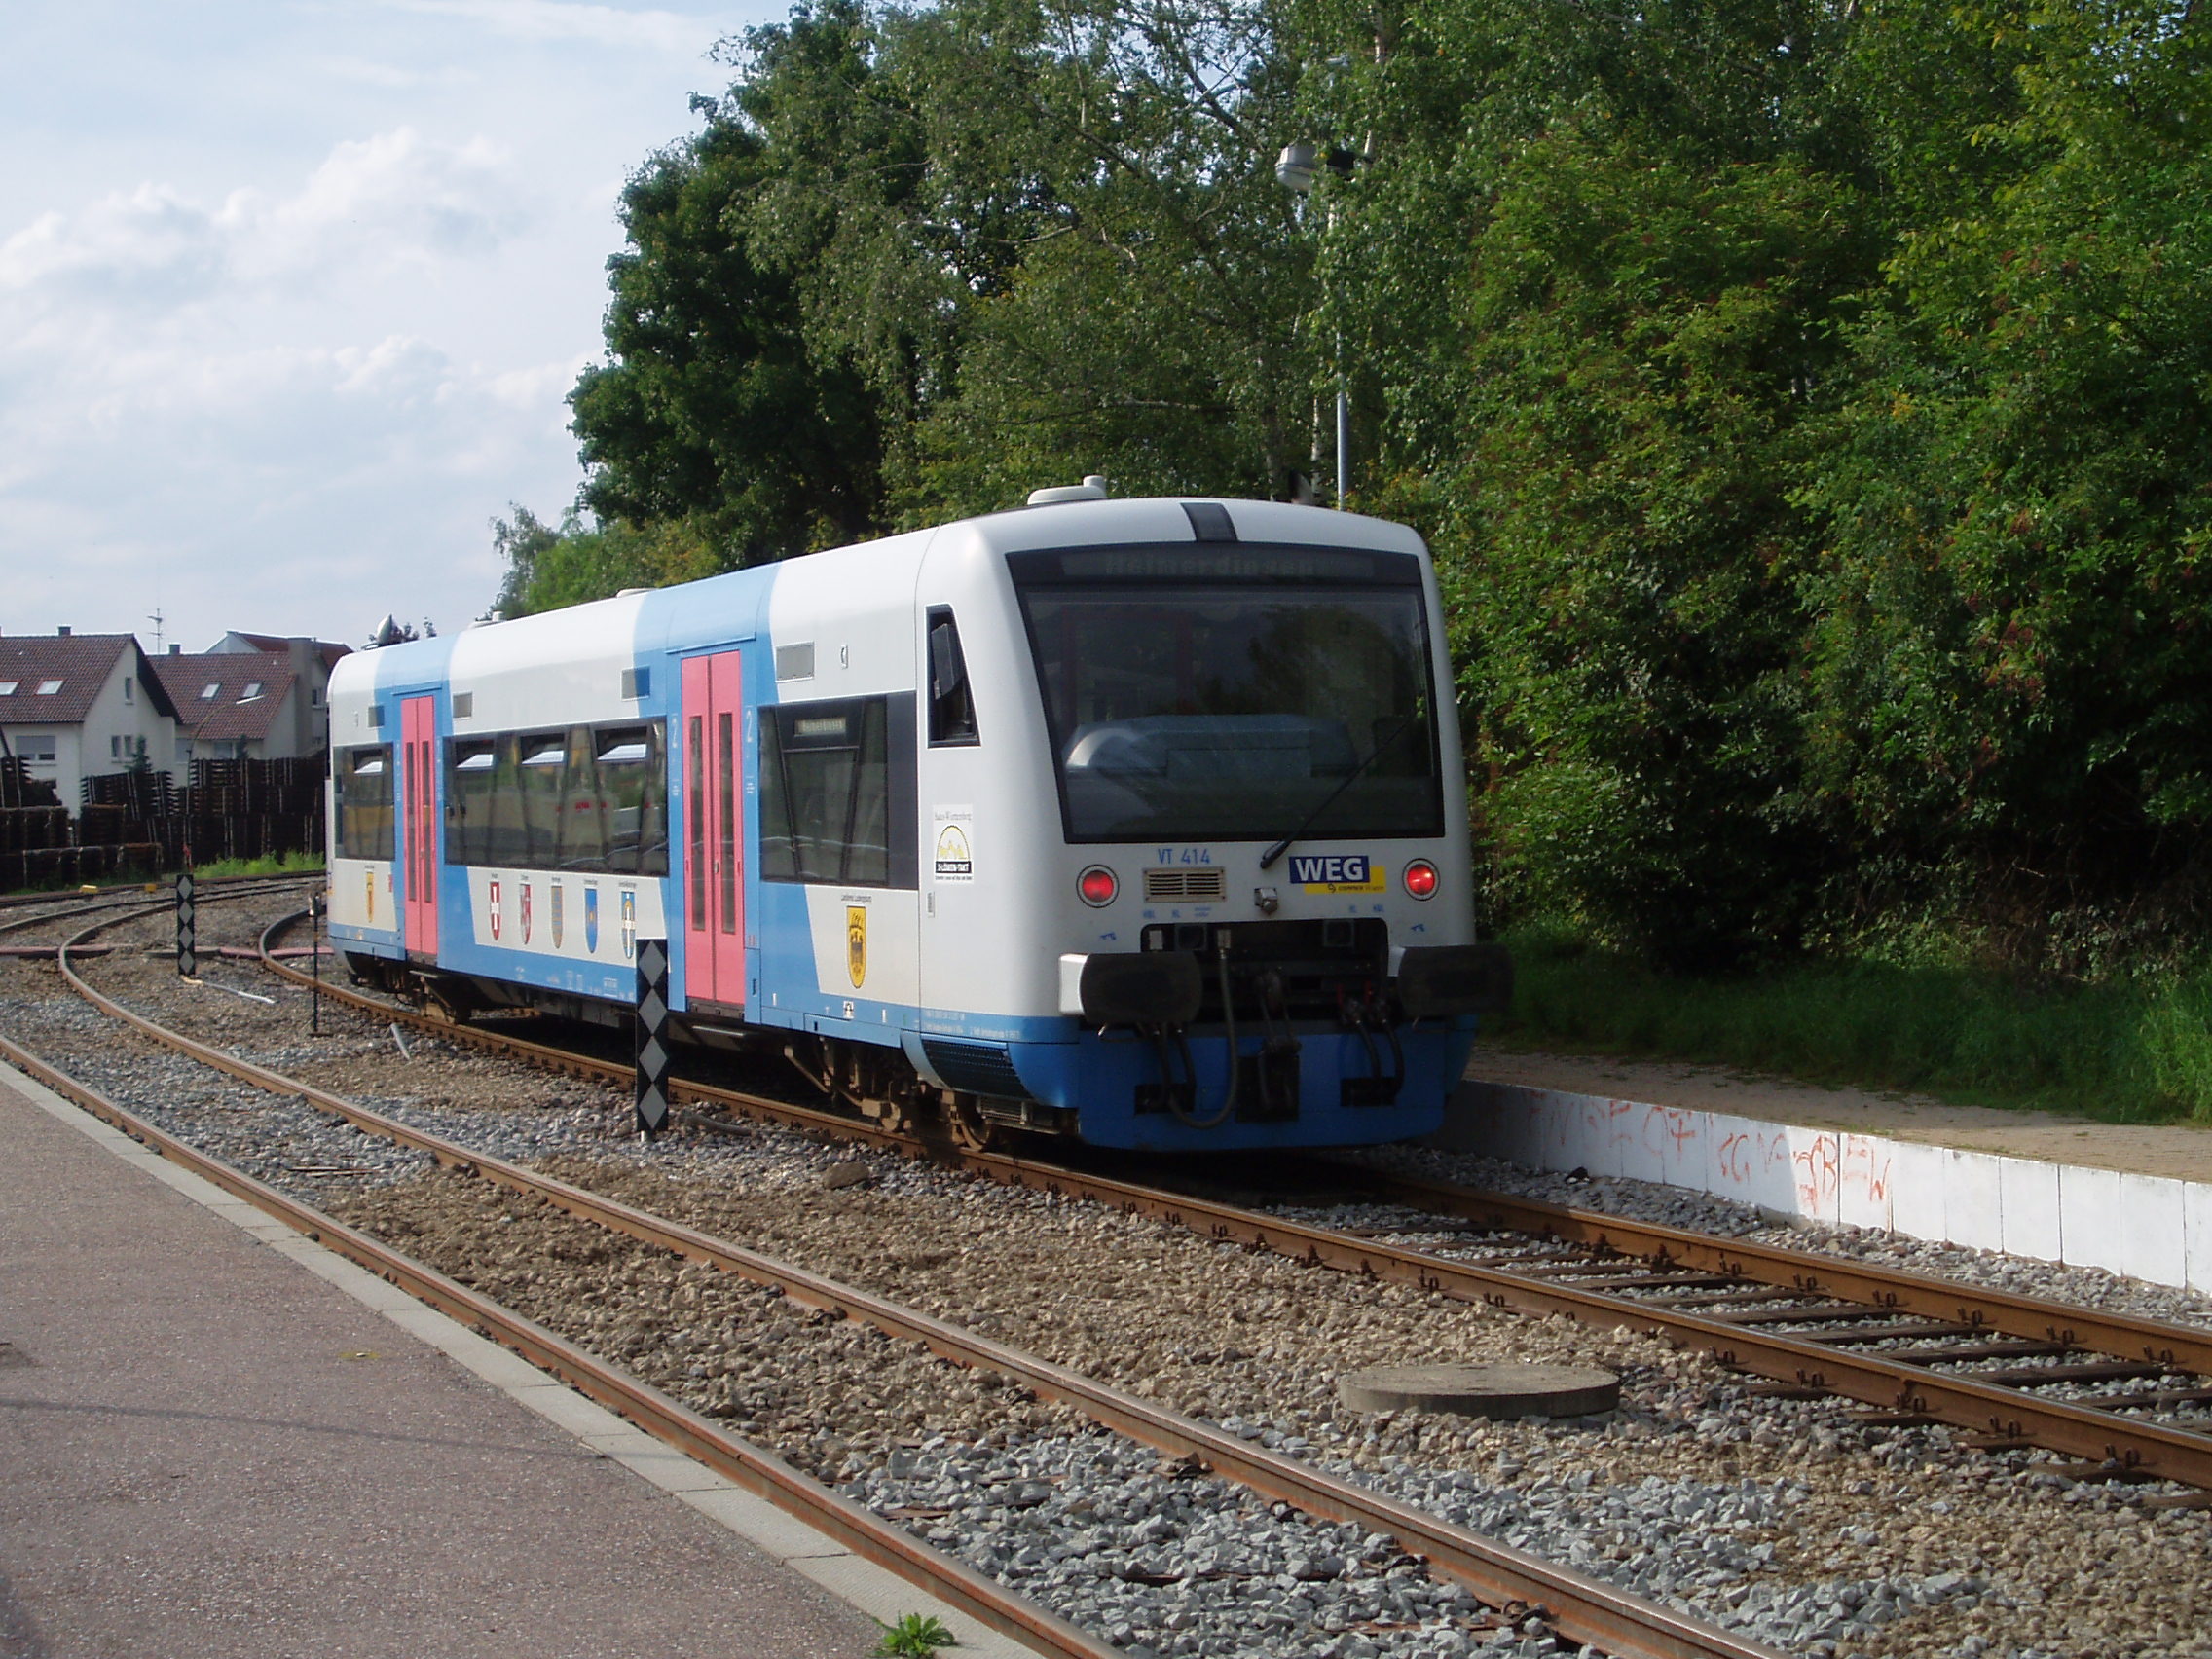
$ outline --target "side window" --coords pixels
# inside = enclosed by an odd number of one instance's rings
[[[611,873],[665,875],[668,869],[666,763],[659,724],[596,729],[593,738],[599,806],[603,817],[604,867]]]
[[[761,874],[763,879],[912,889],[918,885],[913,697],[899,696],[762,708],[760,721]]]
[[[972,745],[978,742],[972,688],[968,680],[956,623],[950,608],[936,607],[927,611],[927,652],[929,741],[932,745]]]
[[[514,863],[524,868],[559,868],[563,811],[569,760],[569,732],[560,730],[521,735],[519,742],[520,835]]]
[[[340,752],[336,782],[340,856],[350,859],[388,860],[393,857],[393,830],[392,747],[386,745],[353,748]]]
[[[492,845],[498,800],[497,787],[499,740],[493,738],[451,740],[448,745],[446,858],[451,863],[471,866],[492,863]]]
[[[452,862],[482,866],[665,876],[668,870],[665,737],[659,721],[612,727],[591,727],[455,740],[448,745],[448,848]]]

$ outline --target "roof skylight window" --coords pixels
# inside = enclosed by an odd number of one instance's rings
[[[220,688],[219,682],[208,682],[203,689],[199,695],[202,700],[211,700],[219,694]]]
[[[12,695],[17,691],[20,682],[15,680],[0,682],[0,696]]]
[[[63,679],[52,679],[41,682],[37,689],[37,695],[46,696],[54,695],[59,692],[63,684]]]
[[[239,700],[242,702],[258,699],[263,693],[265,683],[261,682],[248,682],[245,685]]]

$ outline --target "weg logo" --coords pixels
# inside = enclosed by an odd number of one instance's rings
[[[1370,882],[1370,859],[1365,855],[1293,856],[1290,860],[1290,880],[1299,886],[1346,886],[1364,889]]]

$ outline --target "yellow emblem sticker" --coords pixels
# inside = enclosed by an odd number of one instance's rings
[[[375,916],[374,892],[375,886],[375,872],[373,867],[364,870],[364,880],[366,900],[366,908],[368,920],[373,924]]]
[[[864,983],[866,970],[866,934],[867,910],[866,906],[847,906],[848,974],[852,984],[856,989]]]

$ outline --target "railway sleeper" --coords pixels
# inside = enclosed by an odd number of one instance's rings
[[[1687,1289],[1714,1288],[1741,1284],[1740,1280],[1724,1275],[1689,1273],[1672,1273],[1623,1276],[1604,1275],[1597,1287],[1608,1290],[1646,1289]]]
[[[1732,1325],[1751,1326],[1785,1324],[1838,1323],[1897,1317],[1891,1310],[1863,1304],[1848,1304],[1714,1312],[1707,1316]]]
[[[1835,1346],[1849,1346],[1896,1340],[1940,1339],[1977,1335],[1972,1327],[1946,1323],[1907,1323],[1862,1329],[1833,1330],[1806,1334],[1805,1340]],[[1931,1349],[1925,1351],[1957,1357],[2022,1357],[2034,1354],[2057,1354],[2074,1350],[2047,1345],[1982,1345],[1973,1350]],[[1885,1350],[1885,1358],[1898,1359],[1899,1353]],[[1880,1317],[1878,1310],[1870,1310],[1870,1316]]]
[[[2166,1367],[2124,1362],[2087,1362],[2079,1364],[2045,1367],[2021,1367],[2005,1370],[1969,1374],[1972,1381],[1997,1386],[2026,1388],[2064,1382],[2118,1381],[2135,1379],[2152,1379],[2174,1374]]]
[[[1986,1343],[1952,1346],[1933,1346],[1883,1351],[1882,1357],[1900,1364],[1919,1365],[1949,1364],[1995,1358],[2015,1358],[2061,1355],[2075,1350],[2054,1345]],[[1812,1340],[1841,1343],[1845,1338],[1833,1334]]]
[[[2118,1391],[2077,1398],[2074,1403],[2108,1410],[2161,1410],[2188,1404],[2212,1404],[2212,1388],[2192,1387],[2180,1389],[2160,1389],[2151,1392]]]

